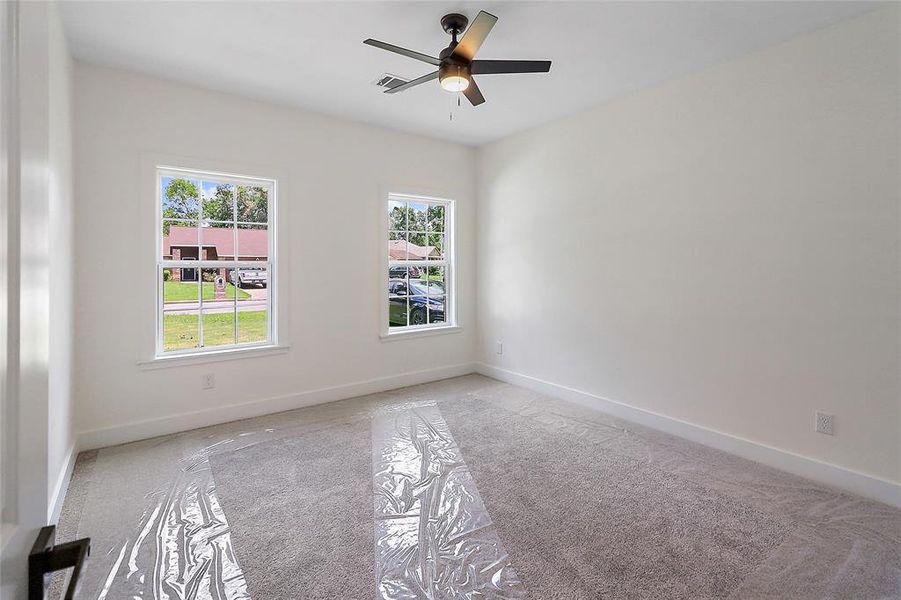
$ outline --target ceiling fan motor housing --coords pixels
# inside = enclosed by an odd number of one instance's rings
[[[441,25],[445,32],[455,37],[463,32],[466,28],[469,22],[467,16],[457,13],[451,13],[442,17],[440,21]]]
[[[464,58],[454,55],[453,52],[458,43],[452,42],[449,46],[441,51],[438,57],[442,65],[449,65],[468,66],[469,62]]]

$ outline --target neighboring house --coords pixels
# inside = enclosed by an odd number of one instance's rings
[[[264,229],[238,229],[235,237],[235,230],[228,228],[200,227],[200,244],[198,244],[198,228],[172,225],[169,230],[169,234],[162,238],[162,251],[164,259],[181,260],[265,260],[268,255],[268,231]],[[172,269],[171,278],[176,281],[197,281],[197,269],[182,269]],[[228,269],[224,267],[218,270],[223,277],[227,276]],[[237,250],[234,248],[237,236]]]
[[[430,257],[436,258],[440,257],[440,249],[434,246],[421,246],[401,240],[388,240],[389,259],[394,260],[425,260]]]

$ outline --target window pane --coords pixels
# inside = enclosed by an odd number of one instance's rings
[[[194,269],[194,281],[187,281],[173,278],[173,274],[185,271],[181,269],[162,269],[161,274],[163,281],[163,352],[198,348],[199,340],[199,300],[200,288],[196,269]]]
[[[160,187],[162,215],[163,219],[197,220],[199,216],[199,206],[201,185],[199,180],[163,176],[160,181]]]
[[[389,280],[403,280],[419,278],[424,271],[423,267],[408,265],[399,263],[389,267]]]
[[[412,232],[414,231],[425,232],[427,227],[427,204],[420,202],[410,202],[408,206],[407,216],[408,220],[408,224],[407,229]]]
[[[404,260],[408,259],[407,246],[407,233],[402,231],[389,231],[388,248],[388,256],[389,260]]]
[[[238,222],[263,223],[268,223],[268,202],[269,194],[268,189],[262,187],[252,186],[238,186],[237,191],[238,208],[237,215]]]
[[[425,297],[421,296],[412,296],[408,298],[409,309],[408,307],[408,318],[410,326],[426,325],[428,316]]]
[[[428,323],[443,323],[445,320],[445,296],[431,297],[428,298]]]
[[[197,260],[199,255],[198,249],[199,231],[198,221],[191,221],[164,219],[162,223],[162,258],[166,260]]]
[[[389,327],[403,327],[407,326],[407,299],[404,297],[389,297]]]
[[[211,309],[204,308],[202,313],[203,341],[203,347],[210,348],[233,345],[235,342],[235,317],[233,305],[226,309],[221,308]]]
[[[409,232],[408,237],[407,258],[410,260],[426,260],[429,252],[428,247],[428,235],[424,232]]]
[[[234,186],[230,184],[224,184],[208,181],[202,181],[203,203],[203,219],[205,223],[215,221],[227,223],[233,223],[235,219],[234,208]]]
[[[401,201],[390,200],[388,204],[388,230],[407,230],[406,207],[406,203]]]
[[[408,280],[408,321],[410,326],[422,325],[426,324],[428,320],[429,303],[427,281],[424,277],[425,273],[425,268],[417,268],[416,278],[411,276]]]
[[[235,260],[235,229],[232,222],[205,221],[204,226],[200,228],[201,246],[202,249],[201,254],[202,260],[215,260],[230,261]]]
[[[426,268],[423,268],[425,278],[427,285],[428,296],[442,296],[446,294],[445,285],[445,268],[442,266],[430,266]]]
[[[164,352],[197,348],[199,340],[198,317],[198,310],[194,309],[189,311],[164,311],[163,318],[163,348]]]
[[[445,205],[434,204],[428,206],[428,226],[430,232],[445,232]]]
[[[238,300],[247,300],[255,297],[263,299],[267,299],[268,279],[268,271],[267,267],[251,268],[244,268],[234,269],[229,275],[229,280],[238,287]],[[244,293],[240,293],[243,289]]]
[[[263,267],[254,269],[246,268],[236,269],[232,276],[237,285],[237,316],[238,344],[266,342],[269,338],[268,333],[268,295],[269,291],[268,280],[268,268]]]
[[[444,247],[445,235],[438,233],[430,233],[428,236],[428,250],[427,255],[429,260],[442,260],[445,258]]]
[[[389,312],[388,316],[389,322],[389,327],[402,327],[407,325],[407,311],[408,277],[409,266],[389,266],[388,277]]]
[[[254,225],[240,224],[237,229],[238,245],[238,260],[261,261],[268,261],[269,244],[268,229],[267,225]]]

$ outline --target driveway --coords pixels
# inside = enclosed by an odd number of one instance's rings
[[[256,287],[251,287],[247,288],[240,288],[251,296],[250,300],[261,300],[265,301],[268,297],[268,288]]]

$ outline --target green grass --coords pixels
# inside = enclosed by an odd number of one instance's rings
[[[197,282],[164,281],[164,298],[165,302],[191,301],[197,301]],[[215,284],[212,282],[202,282],[203,300],[215,300]],[[225,290],[225,297],[233,300],[236,288],[230,283],[226,283]],[[238,289],[238,298],[243,299],[250,298],[250,294],[242,290]]]
[[[198,329],[198,315],[164,315],[163,332],[164,351],[180,350],[198,347],[199,334]],[[203,327],[204,347],[210,347],[235,344],[234,313],[203,314]],[[267,318],[266,311],[238,311],[238,343],[264,342],[267,338]]]

